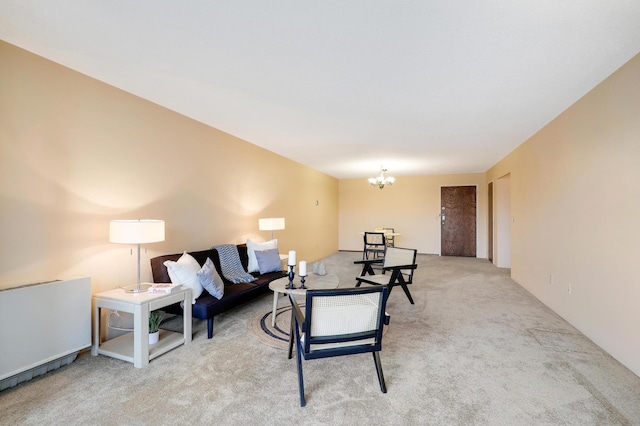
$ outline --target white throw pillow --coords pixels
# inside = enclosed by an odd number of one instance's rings
[[[260,251],[264,250],[277,248],[277,239],[275,239],[262,243],[256,243],[249,240],[246,241],[248,256],[248,267],[247,269],[249,273],[254,272],[259,272],[259,265],[254,251]]]
[[[191,289],[193,298],[192,303],[195,303],[195,299],[199,297],[203,292],[203,288],[197,275],[201,268],[198,262],[190,255],[185,251],[177,262],[171,261],[165,261],[164,264],[167,267],[168,273],[172,283],[185,285]]]

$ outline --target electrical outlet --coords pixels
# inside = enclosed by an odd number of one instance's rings
[[[552,285],[553,285],[553,276],[551,273],[549,276],[549,284]]]
[[[568,283],[567,286],[567,290],[568,294],[572,294],[572,287],[571,283]]]

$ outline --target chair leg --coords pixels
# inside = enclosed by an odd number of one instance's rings
[[[380,386],[382,393],[387,393],[382,367],[380,359],[379,352],[373,352],[373,356],[379,381]]]
[[[306,403],[304,395],[304,383],[303,378],[302,361],[301,356],[300,349],[296,344],[297,348],[296,353],[297,353],[298,375],[299,387],[300,403],[301,407],[305,407]]]
[[[294,337],[295,329],[294,331],[295,324],[295,320],[293,311],[292,309],[291,316],[291,320],[289,338],[288,359],[292,359],[292,353],[294,341]]]
[[[411,295],[409,290],[406,284],[400,284],[404,292],[408,298],[411,304],[414,304],[414,302]]]

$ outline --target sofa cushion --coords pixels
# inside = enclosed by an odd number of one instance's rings
[[[279,272],[274,272],[263,274],[256,274],[256,281],[254,281],[254,285],[261,287],[268,287],[270,282],[276,279],[282,278],[287,276],[287,272],[281,271]]]
[[[217,299],[206,292],[201,296],[193,307],[192,313],[195,318],[204,319],[208,319],[218,314],[228,310],[252,299],[258,295],[266,292],[269,288],[259,287],[252,283],[239,283],[237,284],[229,285],[225,287],[225,293],[223,299]]]

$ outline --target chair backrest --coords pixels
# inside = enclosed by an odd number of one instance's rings
[[[417,249],[412,249],[393,247],[387,247],[386,253],[383,264],[384,267],[390,267],[408,265],[415,265],[416,263]],[[410,283],[412,279],[414,269],[402,269],[402,273],[408,277]]]
[[[386,245],[389,247],[394,247],[395,245],[394,235],[388,235],[391,233],[395,233],[395,229],[393,228],[382,228],[385,233],[386,240]]]
[[[309,354],[314,354],[318,357],[342,355],[353,353],[377,351],[381,349],[382,330],[385,320],[385,308],[388,291],[387,286],[375,286],[377,287],[348,288],[325,290],[310,290],[306,291],[305,310],[305,321],[307,325],[304,340],[304,351],[307,358]]]
[[[366,246],[371,246],[375,245],[380,246],[384,246],[385,244],[385,236],[384,232],[365,232],[364,235],[364,242]]]

